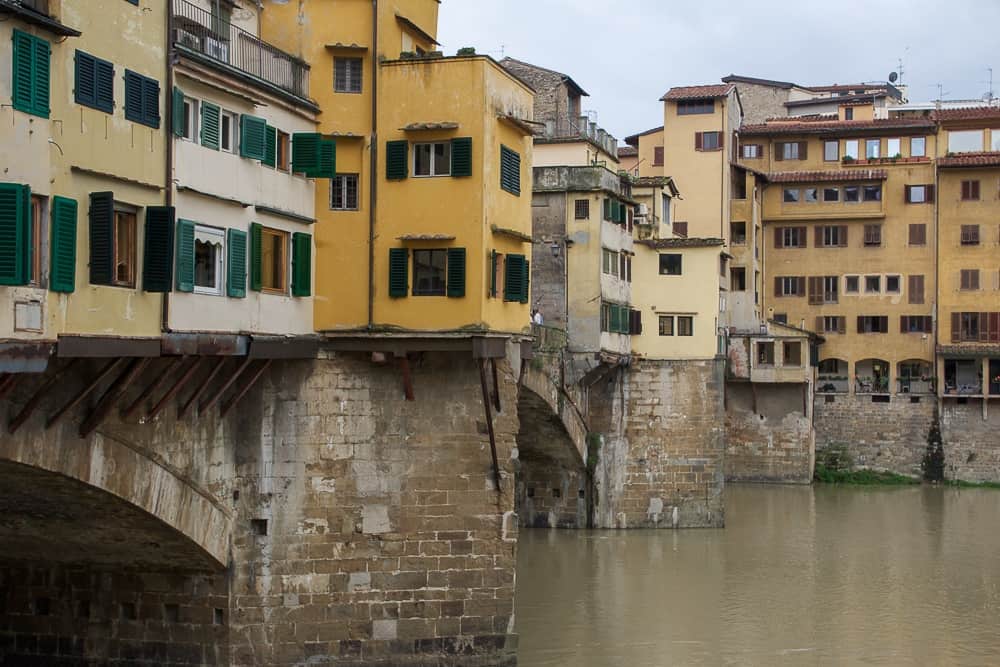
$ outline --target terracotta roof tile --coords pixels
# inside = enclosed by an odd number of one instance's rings
[[[652,239],[635,241],[635,243],[646,246],[653,249],[678,248],[723,246],[725,244],[724,240],[720,238],[666,238],[664,239]]]
[[[969,167],[985,167],[1000,166],[1000,152],[976,152],[972,153],[966,153],[943,157],[938,159],[938,166],[942,168]]]
[[[934,112],[934,118],[941,121],[956,120],[1000,119],[1000,107],[992,106],[982,106],[980,107],[974,107],[947,109],[941,109]]]
[[[638,155],[638,149],[634,147],[630,146],[623,146],[618,148],[617,154],[619,158],[626,157],[634,157]]]
[[[840,182],[882,180],[886,180],[888,175],[887,170],[859,169],[831,171],[799,171],[771,172],[767,177],[773,183],[801,183],[824,182]]]
[[[661,101],[680,101],[694,99],[726,97],[735,87],[733,84],[725,83],[721,84],[681,87],[675,87],[670,89],[661,99]]]
[[[843,133],[889,130],[902,130],[921,129],[932,130],[936,127],[934,122],[926,119],[887,119],[844,121],[819,120],[801,121],[793,118],[788,121],[775,121],[762,124],[743,125],[740,129],[741,135],[820,134],[845,134]]]

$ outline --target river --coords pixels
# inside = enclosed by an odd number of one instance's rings
[[[1000,491],[984,489],[739,485],[726,490],[726,528],[721,530],[643,531],[521,531],[517,571],[516,626],[520,636],[519,667],[653,667],[685,665],[1000,665]]]

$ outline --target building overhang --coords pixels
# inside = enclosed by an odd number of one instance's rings
[[[49,361],[55,352],[56,343],[45,341],[9,341],[0,343],[0,374],[41,373],[47,369]]]
[[[512,341],[523,346],[526,341],[530,347],[532,337],[520,334],[480,332],[423,332],[413,331],[379,332],[358,331],[323,332],[322,347],[331,351],[375,353],[403,357],[408,353],[429,352],[446,352],[469,353],[476,359],[496,359],[505,357],[507,341]]]
[[[397,13],[395,16],[396,20],[402,25],[413,32],[422,39],[436,46],[441,45],[431,35],[421,28],[415,23],[403,15]]]
[[[47,15],[36,11],[19,3],[15,0],[0,0],[0,14],[12,15],[30,24],[37,26],[62,37],[76,37],[81,36],[82,32],[63,24]]]

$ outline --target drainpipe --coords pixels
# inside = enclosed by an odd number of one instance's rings
[[[368,280],[368,322],[367,327],[370,331],[374,326],[375,272],[374,264],[375,260],[375,252],[374,247],[375,235],[378,167],[377,162],[378,134],[377,130],[378,112],[378,22],[379,18],[378,5],[378,0],[372,0],[372,40],[371,51],[372,81],[371,122],[370,147],[369,207]]]
[[[175,53],[172,41],[173,19],[173,2],[167,6],[166,37],[167,46],[165,72],[166,105],[166,121],[164,129],[166,138],[165,165],[166,170],[165,179],[165,205],[169,207],[173,205],[173,157],[174,145],[173,126],[174,120],[173,113],[174,61]],[[170,291],[162,293],[161,302],[161,332],[166,333],[170,332],[169,321]]]

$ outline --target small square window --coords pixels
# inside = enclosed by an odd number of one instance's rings
[[[865,293],[881,293],[881,276],[876,275],[874,276],[865,276]]]
[[[331,181],[331,201],[330,206],[331,210],[352,211],[358,210],[358,174],[337,174]]]
[[[677,316],[677,335],[680,336],[689,337],[693,336],[693,316]]]
[[[360,58],[336,57],[334,60],[335,75],[334,80],[334,92],[355,93],[362,93],[362,70],[363,60]]]
[[[863,187],[864,202],[877,202],[882,200],[882,185],[867,185]]]
[[[745,245],[747,240],[747,233],[746,222],[740,221],[731,222],[731,243],[734,245]]]
[[[886,293],[892,293],[896,294],[900,293],[901,285],[901,279],[899,275],[888,275],[886,278]]]
[[[819,201],[818,188],[805,188],[803,191],[803,198],[806,203],[815,203]]]
[[[195,225],[194,248],[195,269],[194,276],[194,292],[209,295],[222,295],[224,271],[223,267],[225,232],[221,229],[199,225]]]
[[[783,366],[802,366],[802,346],[801,342],[793,342],[787,341],[783,343]]]
[[[721,132],[702,132],[702,142],[701,149],[705,151],[710,151],[720,149],[720,142]]]
[[[758,366],[773,366],[775,362],[775,346],[774,342],[758,342],[756,358]]]
[[[674,316],[659,316],[659,336],[674,336]]]
[[[860,201],[860,188],[857,186],[845,186],[843,189],[843,201],[851,203]]]
[[[845,284],[844,293],[851,293],[855,294],[859,293],[859,286],[860,276],[845,276]]]
[[[838,202],[840,199],[840,189],[836,187],[828,187],[823,189],[823,202]]]
[[[590,199],[577,199],[574,203],[574,216],[576,220],[588,220],[590,216]]]
[[[413,296],[445,296],[446,289],[447,249],[437,250],[414,250],[413,289]]]
[[[786,203],[798,203],[800,200],[800,190],[796,188],[785,188],[783,192],[783,201]]]
[[[661,275],[682,275],[682,255],[678,254],[661,254],[659,257],[659,271]]]
[[[434,143],[417,143],[413,145],[414,160],[413,171],[414,175],[418,177],[446,176],[450,175],[451,145],[447,142],[436,142]]]

